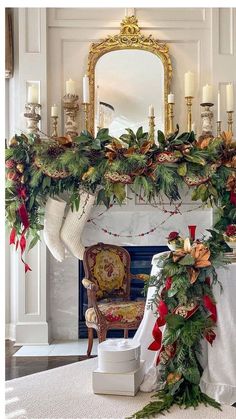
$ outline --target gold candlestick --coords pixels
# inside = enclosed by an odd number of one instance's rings
[[[155,142],[155,116],[149,116],[149,134],[148,139],[153,145]]]
[[[85,127],[87,131],[88,129],[88,115],[89,103],[84,103],[82,104],[83,106],[84,113],[85,123]]]
[[[233,135],[233,111],[227,111],[228,119],[227,124],[228,122],[228,131],[232,133]]]
[[[192,101],[193,97],[191,96],[187,96],[186,98],[185,96],[187,108],[187,131],[190,132],[191,132],[192,120]]]
[[[51,136],[51,137],[56,138],[58,137],[57,122],[58,124],[57,119],[58,121],[58,116],[51,116],[52,120],[52,124],[53,130]]]
[[[217,137],[220,137],[221,135],[221,125],[222,121],[217,121]]]
[[[174,107],[174,103],[168,103],[168,134],[172,134],[174,131],[173,125],[174,115],[173,111]]]

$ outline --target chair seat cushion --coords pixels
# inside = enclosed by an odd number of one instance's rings
[[[112,302],[108,303],[98,304],[99,309],[105,317],[107,322],[112,323],[121,323],[127,324],[135,322],[141,321],[144,313],[145,303],[144,301],[126,301],[124,302]],[[86,321],[90,323],[97,323],[97,317],[93,307],[86,310],[85,316]]]

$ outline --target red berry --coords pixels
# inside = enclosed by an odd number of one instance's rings
[[[7,179],[13,181],[17,181],[19,179],[19,175],[15,172],[9,172],[7,175]]]
[[[6,161],[5,164],[6,168],[10,169],[15,167],[15,161],[12,159],[10,159]]]

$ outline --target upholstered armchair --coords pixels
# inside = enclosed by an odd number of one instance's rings
[[[145,274],[132,275],[130,271],[130,256],[127,250],[118,246],[103,243],[99,243],[86,249],[83,261],[85,273],[85,277],[82,282],[87,291],[88,299],[88,308],[85,314],[86,324],[88,328],[88,344],[87,355],[90,356],[93,344],[93,328],[97,331],[99,342],[106,340],[107,331],[111,329],[124,329],[124,338],[128,338],[128,330],[137,329],[143,317],[145,304],[145,301],[130,301],[130,283],[131,279],[148,280],[150,276]]]

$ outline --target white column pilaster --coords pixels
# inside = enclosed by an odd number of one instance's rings
[[[30,252],[25,254],[24,258],[31,268],[33,272],[24,273],[24,266],[20,260],[19,252],[11,251],[11,294],[12,330],[14,331],[16,344],[49,344],[49,335],[47,315],[46,258],[46,248],[43,241],[35,246]],[[15,82],[14,82],[16,89],[12,89],[12,95],[11,100],[14,101],[14,113],[15,117],[11,124],[11,133],[25,130],[25,121],[23,116],[25,103],[27,98],[27,89],[29,84],[33,82],[38,84],[40,101],[42,108],[41,117],[42,115],[41,127],[42,131],[47,132],[47,44],[46,46],[47,34],[46,8],[18,8],[18,46],[18,62],[16,67]]]

